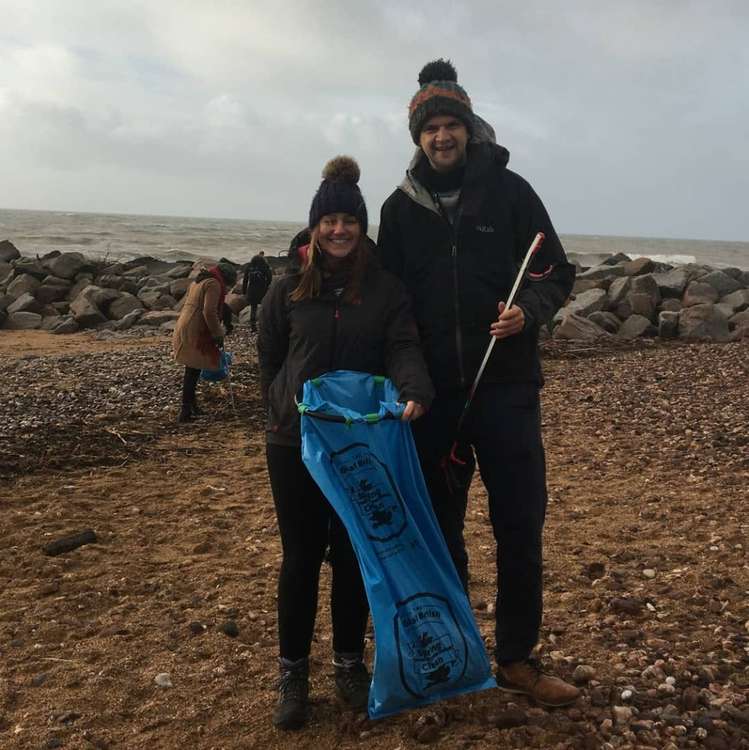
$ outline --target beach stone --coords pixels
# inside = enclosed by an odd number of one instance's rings
[[[168,322],[177,320],[179,316],[178,312],[171,310],[166,310],[162,311],[151,311],[144,314],[140,319],[140,323],[151,326],[157,327]]]
[[[730,305],[733,308],[734,312],[740,312],[749,308],[749,289],[742,289],[727,295],[721,299],[721,303]]]
[[[227,620],[220,625],[219,628],[224,634],[230,637],[234,638],[238,637],[239,633],[239,629],[236,622],[233,620]]]
[[[661,311],[658,318],[658,337],[665,339],[676,338],[678,334],[678,330],[679,312],[665,311]]]
[[[638,276],[650,273],[655,269],[655,262],[649,258],[644,257],[640,257],[633,260],[622,263],[626,276]]]
[[[5,324],[5,328],[11,330],[29,330],[41,328],[42,316],[36,313],[21,311],[22,312],[9,313]]]
[[[66,279],[72,279],[85,268],[91,265],[80,252],[69,252],[60,255],[51,260],[47,266],[54,275]]]
[[[165,275],[172,279],[182,279],[187,277],[191,271],[192,265],[191,263],[186,264],[180,261],[175,267],[168,271],[167,271]]]
[[[181,277],[171,282],[169,286],[169,293],[177,300],[184,296],[192,283],[193,282],[185,277]]]
[[[7,310],[8,306],[14,301],[14,297],[6,293],[0,295],[0,311],[4,311]]]
[[[733,278],[721,270],[716,270],[698,278],[699,283],[705,283],[710,285],[718,292],[718,296],[721,297],[736,291],[742,288],[742,284],[737,280]]]
[[[736,314],[729,318],[729,328],[732,329],[741,328],[749,326],[749,310],[745,310],[741,312]],[[2,308],[2,304],[0,304],[0,309]]]
[[[169,294],[162,294],[158,301],[153,309],[158,310],[172,310],[175,306],[177,304],[177,300]]]
[[[4,283],[7,276],[12,278],[13,272],[13,267],[9,262],[1,261],[0,259],[0,284]]]
[[[628,340],[630,340],[644,336],[654,336],[657,332],[655,328],[649,319],[639,314],[633,314],[623,322],[617,334],[618,337]]]
[[[132,278],[140,279],[149,275],[148,269],[144,264],[139,266],[131,267],[124,271],[123,270],[123,275]]]
[[[608,298],[607,292],[604,289],[594,288],[580,294],[564,308],[565,314],[576,314],[585,317],[594,312],[604,309]]]
[[[613,308],[617,306],[623,301],[630,290],[632,283],[630,277],[621,277],[613,280],[608,289],[608,303],[609,307]]]
[[[26,292],[13,301],[10,305],[7,306],[7,313],[10,315],[17,312],[29,312],[41,314],[43,304],[39,302],[33,294],[29,292]]]
[[[632,308],[630,302],[626,298],[611,310],[621,321],[628,319],[632,314]]]
[[[602,328],[609,333],[616,334],[621,325],[621,321],[614,313],[606,311],[597,311],[588,316],[589,320]]]
[[[507,729],[522,726],[528,723],[528,717],[524,711],[519,708],[509,708],[498,712],[489,714],[487,718],[488,723],[499,729]]]
[[[41,284],[40,280],[34,276],[23,273],[22,274],[16,275],[7,288],[6,293],[10,295],[15,299],[28,292],[34,293]]]
[[[171,676],[167,673],[158,673],[155,678],[154,681],[157,686],[163,688],[169,688],[173,687]]]
[[[133,295],[127,292],[119,292],[118,297],[111,302],[108,307],[107,313],[110,319],[117,320],[121,320],[134,311],[143,312],[143,305],[139,299]]]
[[[632,260],[630,256],[626,254],[621,252],[617,252],[608,256],[601,261],[601,265],[622,265]]]
[[[92,284],[93,280],[93,277],[89,275],[85,275],[80,278],[75,280],[67,295],[67,299],[71,301],[75,300],[80,293],[88,286]]]
[[[34,258],[21,257],[14,264],[15,274],[28,274],[40,281],[48,275],[46,269],[42,266],[40,261]]]
[[[162,295],[160,291],[140,291],[137,298],[142,302],[144,306],[152,310],[165,309],[164,307],[160,306],[159,301]]]
[[[697,281],[694,281],[689,283],[682,299],[682,303],[685,308],[697,305],[715,303],[719,297],[718,293],[711,285]]]
[[[9,262],[17,259],[21,257],[20,253],[10,240],[5,239],[5,240],[0,241],[0,261],[5,262]]]
[[[730,333],[727,320],[721,313],[716,310],[714,304],[702,304],[684,308],[679,314],[678,337],[690,340],[710,340],[722,342],[730,340]]]
[[[731,305],[724,303],[716,303],[715,306],[716,310],[721,314],[728,320],[733,316],[733,309]]]
[[[572,680],[577,684],[586,684],[595,678],[595,671],[593,667],[589,665],[581,664],[574,669],[572,676]]]
[[[553,338],[561,339],[594,341],[601,338],[605,338],[611,336],[604,329],[580,315],[572,313],[565,316],[561,322],[554,330]]]
[[[102,287],[110,288],[118,290],[122,290],[126,284],[132,284],[132,281],[121,276],[109,273],[102,274],[97,277],[97,284]]]
[[[43,315],[42,320],[41,326],[40,326],[42,330],[51,331],[58,325],[62,322],[62,316],[56,314],[54,315]]]

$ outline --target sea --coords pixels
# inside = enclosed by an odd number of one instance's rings
[[[226,258],[237,263],[244,263],[261,249],[273,257],[284,253],[294,235],[306,225],[303,221],[296,222],[164,216],[0,209],[0,241],[8,239],[25,255],[43,254],[52,250],[81,252],[88,256],[124,260],[145,256],[171,261]],[[749,271],[749,242],[740,242],[624,236],[561,234],[566,252],[586,266],[594,265],[613,253],[623,252],[632,258],[645,257],[675,265],[694,262],[720,268],[737,267]],[[376,227],[370,227],[370,236],[376,237]]]

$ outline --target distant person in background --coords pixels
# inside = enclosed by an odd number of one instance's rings
[[[185,422],[202,413],[196,402],[196,389],[201,369],[218,369],[221,350],[226,332],[223,324],[226,292],[237,282],[237,272],[231,265],[222,262],[210,269],[201,271],[189,289],[174,331],[173,346],[175,361],[185,366],[182,391],[182,403],[178,421]]]
[[[242,288],[242,292],[245,296],[251,309],[250,320],[250,327],[253,332],[257,330],[257,309],[266,293],[272,281],[272,271],[264,255],[264,251],[260,250],[245,267]]]

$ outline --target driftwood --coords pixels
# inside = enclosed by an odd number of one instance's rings
[[[49,556],[54,556],[66,553],[84,545],[97,542],[97,537],[94,531],[89,528],[81,532],[57,539],[47,544],[43,548],[43,553]]]

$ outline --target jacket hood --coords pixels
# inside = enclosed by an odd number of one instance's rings
[[[491,164],[495,163],[501,167],[506,167],[509,161],[509,150],[503,146],[492,142],[486,141],[477,142],[473,140],[468,144],[467,153],[467,167],[465,181],[477,179],[488,170]],[[414,171],[421,159],[426,158],[422,150],[418,148],[415,153],[406,172],[406,176],[398,187],[402,191],[418,204],[438,214],[439,212],[429,190],[419,182]]]

